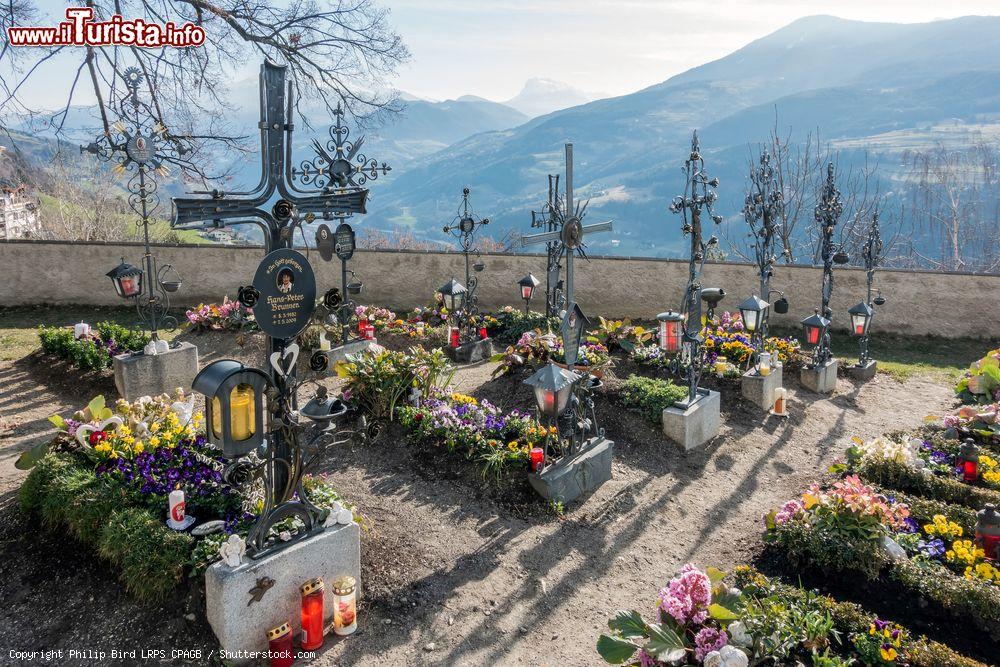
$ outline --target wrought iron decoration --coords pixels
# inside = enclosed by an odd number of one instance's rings
[[[555,318],[565,305],[564,286],[560,278],[562,267],[563,248],[560,240],[556,238],[546,243],[546,316]],[[531,228],[536,229],[544,229],[547,233],[560,232],[564,219],[564,202],[559,193],[559,175],[548,175],[548,196],[547,201],[541,212],[532,211],[532,217]]]
[[[150,330],[153,339],[158,339],[158,329],[173,331],[178,323],[175,317],[169,315],[169,294],[180,288],[181,282],[171,265],[158,266],[150,247],[149,228],[150,218],[160,205],[157,179],[170,176],[170,165],[182,167],[192,164],[186,156],[192,153],[192,146],[186,138],[174,135],[157,119],[153,109],[139,96],[139,89],[146,78],[138,68],[130,67],[121,75],[127,92],[116,103],[120,117],[111,125],[110,130],[87,145],[80,147],[81,153],[91,153],[103,162],[114,163],[112,171],[118,177],[130,172],[127,184],[129,206],[138,216],[137,227],[142,228],[144,245],[142,294],[136,299],[136,308],[142,325]]]
[[[775,248],[781,230],[785,204],[782,192],[777,184],[770,154],[765,150],[759,155],[759,165],[750,167],[749,186],[742,213],[754,240],[754,256],[759,278],[759,296],[765,301],[770,301],[772,292],[770,282],[777,259]],[[752,337],[754,350],[760,350],[769,333],[770,308],[766,308],[762,314]],[[783,299],[783,293],[777,290],[772,290],[778,293]]]
[[[312,173],[309,182],[319,189],[303,189],[297,185],[291,159],[293,125],[290,120],[295,100],[292,84],[286,84],[286,67],[267,61],[261,66],[261,174],[258,186],[247,192],[210,191],[193,193],[202,196],[175,198],[172,227],[182,229],[224,226],[229,221],[256,223],[264,232],[266,255],[281,249],[291,249],[295,231],[308,216],[327,217],[364,213],[367,193],[358,170],[338,162],[336,167]],[[245,479],[248,475],[263,475],[265,488],[264,509],[248,540],[248,551],[255,558],[285,547],[323,529],[324,512],[312,503],[302,484],[303,476],[327,449],[354,434],[338,426],[337,419],[347,411],[343,404],[328,398],[322,386],[311,402],[299,409],[297,397],[298,381],[295,361],[298,350],[294,335],[284,338],[268,337],[269,376],[272,384],[267,393],[268,431],[266,450],[260,465],[243,460],[232,463],[227,470],[227,480]],[[273,524],[294,515],[306,526],[290,542],[275,541],[270,533]],[[256,287],[240,287],[239,298],[245,307],[253,308],[262,294]]]
[[[842,248],[835,249],[833,238],[835,229],[843,210],[843,204],[835,180],[835,168],[832,162],[827,165],[827,174],[820,199],[815,206],[814,217],[820,228],[821,236],[821,256],[823,264],[822,296],[820,313],[824,319],[830,322],[833,314],[830,305],[834,285],[833,264],[847,264],[849,258]],[[833,358],[830,346],[829,323],[822,332],[819,344],[814,347],[812,358],[812,366],[819,366]]]
[[[871,316],[873,320],[878,307],[885,304],[885,299],[879,289],[877,295],[873,297],[874,282],[876,270],[882,259],[884,250],[884,245],[880,232],[879,215],[877,210],[873,212],[865,245],[862,253],[866,271],[867,286],[865,302],[871,310]],[[870,321],[859,341],[859,366],[865,366],[870,359],[869,344],[871,322]]]
[[[680,404],[688,407],[704,395],[699,389],[703,365],[701,347],[703,342],[701,309],[702,291],[701,277],[708,252],[719,242],[714,234],[707,242],[703,241],[702,212],[706,212],[715,224],[722,223],[722,217],[714,213],[713,205],[717,198],[718,179],[709,177],[706,171],[696,130],[692,138],[691,151],[682,170],[685,175],[685,194],[675,197],[670,206],[670,212],[682,215],[682,230],[685,236],[690,236],[689,276],[682,301],[681,313],[684,319],[683,350],[679,363],[688,383],[688,399]]]
[[[475,340],[475,318],[479,314],[478,297],[475,292],[478,285],[478,274],[485,270],[485,265],[481,260],[471,263],[472,252],[478,256],[478,250],[474,249],[476,231],[489,224],[489,218],[479,218],[470,205],[470,188],[464,187],[461,207],[451,223],[443,227],[443,232],[456,237],[463,252],[465,265],[465,284],[466,290],[462,295],[460,312],[456,314],[457,323],[464,337]]]

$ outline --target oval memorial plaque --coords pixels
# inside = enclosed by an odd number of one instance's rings
[[[296,336],[308,325],[316,304],[316,292],[315,277],[311,266],[305,257],[295,250],[284,248],[269,253],[258,266],[252,285],[259,291],[260,297],[253,310],[257,324],[264,333],[275,338],[288,339]]]

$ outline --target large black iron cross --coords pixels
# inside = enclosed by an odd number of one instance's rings
[[[565,219],[560,230],[532,235],[522,235],[521,240],[522,247],[544,243],[560,242],[565,252],[566,277],[565,286],[566,308],[567,313],[573,312],[576,308],[574,297],[574,271],[573,258],[578,253],[583,255],[585,246],[583,241],[587,234],[613,230],[612,220],[585,226],[581,224],[586,210],[586,204],[574,206],[573,175],[573,145],[568,142],[565,146],[566,162],[565,211],[573,213]],[[565,346],[566,364],[570,366],[574,365],[576,351],[569,346]]]
[[[561,260],[563,249],[559,239],[546,243],[547,264],[546,269],[546,315],[551,317],[557,315],[564,302],[563,287],[559,279],[561,271]],[[543,228],[548,232],[555,232],[561,229],[564,219],[564,215],[561,198],[558,193],[560,175],[548,175],[548,198],[542,212],[532,211],[531,228]]]
[[[359,188],[343,188],[334,179],[324,187],[309,191],[298,188],[293,183],[291,161],[293,125],[290,120],[294,102],[294,93],[290,84],[286,84],[286,67],[267,61],[261,66],[260,82],[261,178],[255,189],[244,192],[227,192],[216,190],[193,193],[207,196],[174,198],[173,229],[192,229],[224,226],[228,221],[251,222],[259,225],[265,232],[265,255],[281,248],[292,248],[294,232],[304,217],[322,216],[326,218],[341,213],[364,213],[368,190]],[[268,492],[276,505],[287,502],[295,491],[286,462],[299,459],[296,437],[289,429],[277,428],[270,435],[268,446]],[[295,393],[296,377],[294,363],[287,374],[279,373],[272,365],[267,370],[279,396],[277,412],[273,416],[274,423],[289,424],[289,414],[298,408]],[[268,336],[268,358],[277,353],[282,358],[294,339],[273,338]]]
[[[834,284],[833,267],[834,263],[846,263],[848,260],[843,250],[835,251],[833,237],[835,228],[843,211],[843,204],[835,180],[835,168],[832,162],[827,164],[827,177],[821,192],[821,199],[815,204],[814,217],[820,228],[821,236],[821,255],[823,262],[823,270],[821,314],[828,321],[832,320],[833,313],[830,305]],[[821,333],[821,338],[813,353],[813,364],[818,367],[834,357],[830,346],[829,322]]]

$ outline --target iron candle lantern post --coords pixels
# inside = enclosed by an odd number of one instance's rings
[[[879,290],[873,298],[875,274],[878,266],[883,257],[884,246],[880,233],[879,218],[878,211],[874,211],[862,255],[866,271],[866,284],[867,288],[865,300],[849,310],[852,320],[852,332],[859,340],[859,368],[876,362],[870,359],[869,348],[869,336],[870,326],[876,311],[876,306],[881,307],[886,301]],[[858,324],[864,324],[863,329],[859,331]],[[864,321],[860,321],[861,316],[865,316]]]
[[[806,343],[815,346],[821,345],[826,335],[830,321],[820,315],[817,308],[814,314],[802,320],[801,324],[803,325]]]
[[[830,305],[834,283],[833,268],[834,264],[846,264],[849,260],[848,254],[841,248],[835,250],[833,239],[834,230],[843,211],[843,204],[835,180],[835,169],[832,162],[827,165],[827,174],[820,198],[814,209],[814,218],[821,230],[821,256],[823,260],[823,270],[821,307],[817,312],[825,322],[820,339],[815,344],[812,360],[812,368],[821,366],[830,361],[833,357],[830,347],[829,326],[833,314]],[[810,330],[807,325],[807,335]]]
[[[739,304],[738,308],[740,312],[745,329],[752,334],[757,332],[767,318],[769,308],[770,304],[756,295],[752,295]]]
[[[447,300],[446,305],[449,311],[448,318],[454,324],[449,329],[449,344],[452,348],[456,348],[460,345],[462,321],[463,313],[459,312],[461,308],[462,300],[467,292],[466,288],[453,277],[439,288],[438,292]]]
[[[786,212],[783,194],[777,182],[775,170],[771,163],[771,156],[767,150],[761,152],[757,165],[750,165],[749,184],[742,213],[754,240],[753,246],[755,263],[759,279],[759,290],[755,296],[762,300],[770,300],[773,291],[769,286],[777,258],[776,249]],[[759,313],[759,318],[751,332],[755,354],[760,352],[768,335],[770,308]],[[780,300],[774,304],[774,313],[783,314],[788,311],[788,304],[779,290]]]
[[[140,269],[128,263],[122,258],[120,264],[106,274],[107,277],[111,279],[117,294],[120,298],[127,299],[135,298],[139,296],[142,289],[143,271]]]
[[[1000,561],[1000,512],[995,504],[987,503],[977,514],[977,521],[975,531],[975,542],[984,549],[986,558],[996,561]]]
[[[669,311],[658,314],[657,318],[659,323],[659,347],[666,352],[673,353],[680,352],[683,338],[683,328],[684,318],[682,314],[674,311]]]
[[[866,336],[874,313],[873,309],[866,302],[860,302],[848,310],[851,323],[851,332],[853,336],[860,337]]]
[[[475,248],[475,233],[490,222],[488,218],[478,218],[471,206],[470,199],[471,188],[465,187],[461,206],[452,223],[443,227],[444,233],[455,236],[458,240],[463,255],[465,267],[465,283],[458,306],[462,312],[455,314],[460,333],[465,333],[467,338],[472,339],[474,333],[479,333],[479,338],[483,340],[482,330],[476,327],[475,319],[478,314],[478,298],[476,291],[478,284],[478,274],[484,271],[487,265],[480,259],[471,264],[471,254],[479,252]]]
[[[207,432],[207,440],[221,449],[227,458],[234,458],[246,455],[261,445],[264,438],[265,393],[271,384],[270,378],[261,370],[246,366],[234,360],[219,360],[203,368],[194,379],[192,388],[205,396]]]
[[[529,307],[533,294],[535,288],[540,284],[537,278],[533,276],[534,275],[530,273],[518,280],[521,296],[525,303],[525,315],[529,315]]]
[[[538,411],[545,419],[545,423],[548,428],[565,413],[571,402],[574,386],[583,376],[570,370],[559,367],[553,363],[549,363],[537,371],[523,383],[532,387]],[[549,440],[550,436],[547,432],[542,455],[542,460],[536,471],[543,469],[549,460]]]

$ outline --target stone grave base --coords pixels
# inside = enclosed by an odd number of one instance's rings
[[[489,359],[493,354],[493,348],[492,339],[488,338],[459,345],[456,349],[447,345],[445,349],[446,355],[452,360],[457,363],[473,363]]]
[[[803,385],[808,389],[816,393],[827,394],[832,393],[836,388],[837,380],[838,360],[832,359],[819,366],[811,368],[806,367],[801,369],[800,375],[800,379]]]
[[[358,593],[360,598],[360,527],[355,523],[330,527],[285,549],[256,560],[245,558],[242,564],[233,569],[221,561],[209,567],[205,574],[207,618],[223,650],[228,653],[267,651],[267,631],[287,621],[292,625],[296,646],[301,638],[301,599],[300,586],[312,578],[321,577],[327,586],[324,598],[324,626],[332,620],[334,611],[331,582],[346,574],[358,580]],[[273,582],[255,603],[251,591],[259,585],[266,586],[268,578]],[[230,661],[236,664],[251,662],[252,655]],[[325,646],[334,640],[331,632],[325,640]]]
[[[154,355],[147,355],[142,353],[117,355],[113,359],[114,382],[119,393],[127,401],[133,401],[142,396],[153,396],[166,392],[171,394],[178,386],[188,393],[195,376],[198,372],[198,348],[189,342],[181,342],[170,348],[167,352]]]
[[[877,370],[877,362],[874,360],[869,360],[865,365],[854,365],[848,366],[846,370],[854,379],[862,381],[869,381],[875,377]]]
[[[612,477],[611,466],[614,447],[614,442],[602,437],[594,437],[586,442],[580,452],[567,458],[560,459],[556,464],[548,466],[540,473],[529,473],[529,482],[539,495],[546,499],[567,503],[596,489]]]
[[[336,363],[339,361],[345,360],[348,355],[357,355],[371,348],[372,346],[377,345],[377,339],[360,340],[352,341],[346,344],[334,347],[326,353],[329,363],[328,370],[332,371]]]
[[[699,396],[695,402],[689,406],[670,407],[663,410],[662,417],[663,432],[671,440],[687,451],[703,445],[713,439],[718,433],[721,421],[720,411],[721,399],[719,392],[699,388]]]
[[[774,406],[776,390],[782,386],[782,365],[773,365],[769,375],[765,376],[759,375],[756,370],[752,370],[742,376],[741,383],[741,390],[742,396],[756,405],[764,411],[768,411]]]

